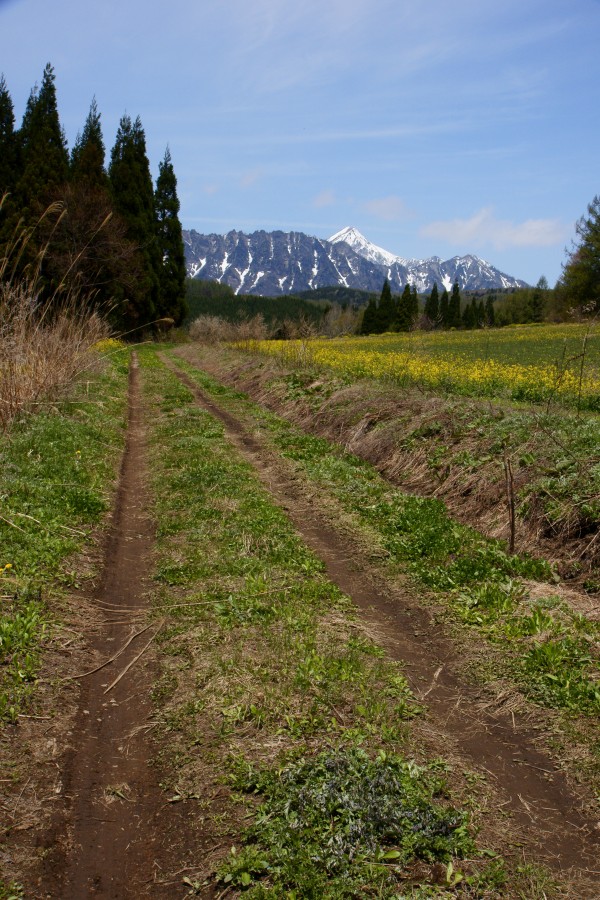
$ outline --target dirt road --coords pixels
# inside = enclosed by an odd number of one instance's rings
[[[153,709],[150,692],[156,673],[153,640],[163,626],[159,616],[147,617],[154,534],[150,516],[145,423],[140,386],[142,373],[135,363],[130,372],[128,433],[110,532],[107,540],[102,577],[92,599],[100,627],[90,628],[87,638],[94,664],[78,674],[81,691],[78,709],[61,766],[61,796],[50,824],[37,839],[41,862],[33,897],[72,900],[93,896],[121,900],[148,897],[186,897],[181,876],[206,853],[208,838],[195,823],[194,802],[173,805],[160,786],[159,748],[153,736]],[[196,403],[225,425],[227,439],[251,465],[278,505],[285,510],[301,536],[325,564],[328,577],[355,602],[365,620],[376,628],[389,655],[404,662],[413,693],[425,704],[437,742],[492,784],[497,807],[510,815],[511,842],[580,886],[577,897],[595,897],[589,885],[595,871],[599,832],[557,764],[539,748],[535,733],[520,716],[489,708],[479,689],[462,677],[454,643],[420,602],[414,588],[386,582],[348,532],[335,527],[317,508],[301,483],[241,419],[219,406],[167,358],[162,360],[193,393]],[[199,889],[200,896],[217,896],[214,883]]]

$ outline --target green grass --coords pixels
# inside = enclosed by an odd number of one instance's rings
[[[90,389],[74,388],[71,397],[51,410],[23,417],[13,424],[0,449],[0,593],[3,599],[0,620],[0,717],[14,721],[33,693],[39,662],[39,650],[53,617],[49,604],[49,596],[58,589],[75,585],[78,577],[68,561],[86,542],[108,508],[115,475],[115,463],[122,448],[126,399],[126,371],[122,362],[96,378]]]
[[[493,359],[503,364],[528,366],[553,365],[581,355],[584,337],[588,336],[586,351],[588,367],[595,369],[600,368],[600,333],[593,324],[534,325],[521,325],[502,328],[462,331],[418,332],[361,338],[360,342],[376,352],[389,353],[397,349],[423,353],[433,358],[450,355],[473,361]],[[351,343],[347,350],[351,353]]]
[[[14,882],[7,884],[0,879],[0,900],[24,900],[24,890],[21,885]]]
[[[527,629],[528,616],[535,614],[522,583],[525,578],[548,582],[548,596],[552,595],[552,584],[558,580],[549,563],[523,554],[509,555],[504,543],[486,538],[474,529],[451,520],[442,501],[405,494],[385,481],[371,465],[324,439],[312,436],[219,385],[205,374],[177,361],[207,392],[215,392],[229,409],[258,423],[277,451],[297,465],[304,477],[325,496],[333,497],[372,539],[375,557],[385,554],[390,573],[407,572],[461,622],[483,633],[491,645],[502,649],[501,671],[515,681],[530,698],[545,706],[589,717],[599,713],[598,625],[563,608],[549,634],[541,626]]]
[[[324,575],[322,563],[306,548],[249,467],[225,441],[222,426],[192,403],[192,395],[147,351],[141,354],[148,401],[151,405],[151,462],[158,540],[156,609],[168,621],[160,637],[162,672],[154,693],[165,746],[161,761],[166,770],[165,785],[177,797],[207,796],[224,776],[234,791],[232,803],[222,815],[203,821],[222,842],[236,847],[218,869],[221,882],[251,889],[253,896],[341,897],[361,895],[393,898],[415,876],[425,897],[439,892],[431,881],[434,861],[446,867],[468,854],[464,877],[483,881],[487,865],[473,848],[473,827],[441,776],[446,767],[419,754],[419,764],[412,762],[411,723],[421,713],[398,663],[392,662],[357,622],[353,605]],[[254,821],[241,840],[229,837],[239,815]],[[446,889],[453,890],[463,876],[450,867]],[[185,882],[200,891],[204,880]]]

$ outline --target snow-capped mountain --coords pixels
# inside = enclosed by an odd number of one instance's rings
[[[326,240],[310,236],[300,232],[258,231],[251,234],[235,231],[222,235],[203,235],[193,230],[183,232],[188,276],[215,280],[230,285],[236,293],[257,294],[272,296],[321,288],[335,285],[379,292],[386,277],[394,293],[400,292],[407,283],[416,285],[418,292],[430,291],[434,283],[449,289],[456,280],[462,290],[487,290],[525,286],[525,282],[504,274],[482,259],[470,255],[443,261],[437,257],[424,260],[406,259],[397,256],[371,243],[356,228],[346,228]]]
[[[397,256],[370,242],[354,227],[346,227],[329,238],[328,241],[333,244],[342,242],[347,244],[357,253],[369,261],[380,265],[389,266],[395,263],[406,264],[407,260]]]

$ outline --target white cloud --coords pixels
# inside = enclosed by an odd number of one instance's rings
[[[514,247],[547,247],[561,244],[567,236],[567,229],[558,219],[529,219],[520,223],[495,218],[492,206],[481,209],[468,219],[457,219],[445,221],[435,221],[420,229],[420,236],[436,238],[457,246],[466,245],[473,247],[489,245],[498,250]]]
[[[263,174],[262,169],[258,168],[254,168],[243,173],[241,177],[239,182],[241,187],[245,189],[249,188],[256,184],[259,181]]]
[[[215,195],[220,189],[218,184],[212,183],[204,185],[202,189],[204,193],[210,196]]]
[[[364,209],[369,213],[378,218],[388,221],[411,217],[412,213],[401,198],[397,196],[391,195],[386,197],[369,201],[364,204]]]
[[[333,205],[336,199],[333,191],[329,189],[325,189],[313,198],[312,205],[317,208],[322,208]]]

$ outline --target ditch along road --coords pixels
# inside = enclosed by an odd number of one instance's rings
[[[134,360],[130,373],[128,429],[112,523],[105,549],[103,572],[93,603],[100,627],[88,627],[86,644],[100,662],[79,678],[81,696],[69,740],[70,748],[60,767],[61,790],[50,827],[38,838],[37,855],[42,860],[35,887],[26,897],[77,900],[93,896],[121,900],[148,897],[183,897],[182,877],[210,853],[213,836],[195,825],[193,804],[173,804],[159,785],[161,768],[152,763],[159,749],[152,736],[153,710],[149,694],[157,669],[152,644],[162,621],[146,622],[154,536],[148,509],[149,499],[144,412],[141,397],[141,372]],[[572,897],[597,897],[589,882],[597,865],[597,832],[558,767],[535,746],[535,736],[519,717],[486,710],[477,689],[459,678],[455,647],[411,592],[383,582],[353,540],[322,518],[300,483],[242,421],[220,407],[164,355],[163,361],[193,393],[196,404],[222,422],[228,440],[251,465],[277,504],[285,510],[306,543],[325,564],[329,578],[354,601],[367,622],[375,625],[389,655],[405,663],[413,692],[423,701],[449,749],[469,767],[488,774],[499,806],[511,812],[510,827],[530,858],[543,862],[579,887]],[[203,896],[216,897],[223,892],[209,886]]]

